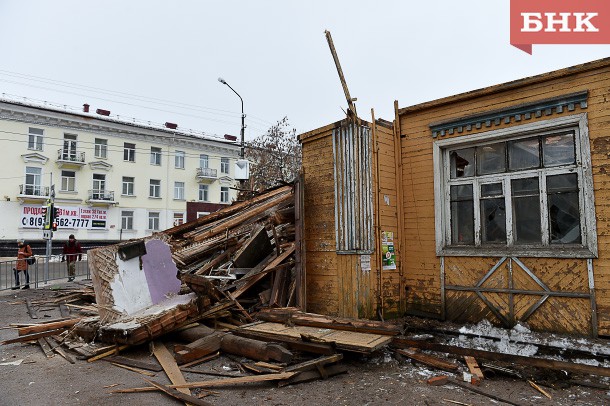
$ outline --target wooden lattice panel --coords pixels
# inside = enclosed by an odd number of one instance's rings
[[[498,262],[498,258],[468,257],[445,257],[445,284],[448,285],[474,286],[486,273],[490,269]]]

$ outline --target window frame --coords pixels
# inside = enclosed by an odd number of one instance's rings
[[[124,142],[123,161],[126,162],[135,162],[136,160],[136,145],[137,144],[133,143]]]
[[[221,161],[220,172],[223,174],[229,174],[230,172],[230,158],[226,157],[221,157]]]
[[[72,170],[61,170],[60,174],[61,178],[60,188],[60,192],[76,192],[76,171]],[[64,188],[64,181],[68,184],[68,188]],[[71,172],[72,176],[68,176],[64,175]],[[72,189],[69,188],[69,187],[71,182]]]
[[[158,211],[149,211],[148,214],[148,230],[151,231],[159,231],[160,229],[160,223],[161,213]],[[153,221],[152,227],[151,225],[151,221]],[[154,223],[156,223],[156,227],[155,225]]]
[[[202,168],[209,168],[209,155],[207,154],[200,154],[199,159],[199,167]]]
[[[121,189],[121,195],[124,196],[135,196],[135,177],[122,176]],[[126,190],[127,188],[127,194],[126,192],[125,194]],[[131,181],[128,180],[130,179]]]
[[[28,127],[28,150],[43,151],[44,145],[44,129],[33,127]],[[37,134],[32,132],[32,130],[41,131],[41,134]]]
[[[229,195],[230,188],[228,187],[221,187],[220,190],[220,203],[229,203],[230,193]],[[226,199],[223,199],[223,196],[226,196]]]
[[[126,230],[130,230],[128,231],[134,230],[134,210],[122,210],[121,213],[121,230],[125,231]],[[122,226],[126,225],[129,227],[124,227]],[[125,215],[127,214],[125,213],[131,213],[129,214]]]
[[[173,226],[177,226],[181,225],[185,223],[185,213],[183,212],[173,212]]]
[[[94,154],[95,158],[103,159],[107,159],[108,157],[108,139],[96,138],[94,140]]]
[[[185,182],[181,181],[175,181],[174,184],[174,200],[185,200]]]
[[[176,150],[175,153],[175,169],[185,169],[185,155],[186,157],[185,151],[180,151]]]
[[[437,140],[433,144],[434,185],[435,205],[435,227],[436,255],[441,256],[504,256],[582,258],[594,258],[598,257],[594,196],[588,128],[588,113],[582,113],[468,135]],[[575,155],[575,164],[506,172],[488,175],[475,176],[468,178],[451,179],[449,151],[464,148],[542,135],[563,130],[574,130]],[[581,240],[580,244],[545,244],[548,240],[549,226],[542,226],[549,224],[548,211],[542,205],[542,195],[547,193],[545,180],[549,175],[578,173]],[[542,207],[544,211],[540,213],[541,220],[542,244],[514,245],[512,233],[515,226],[512,221],[513,201],[510,191],[510,183],[513,179],[534,177],[534,172],[539,178],[539,185]],[[507,242],[503,244],[476,245],[481,242],[480,211],[480,184],[502,182],[506,205]],[[450,185],[473,184],[475,245],[451,245]]]
[[[162,148],[158,147],[151,146],[150,153],[150,164],[156,166],[161,166],[162,164],[162,152],[163,154]]]
[[[159,179],[150,179],[149,182],[149,198],[161,198],[161,180]],[[158,184],[153,184],[153,181],[158,182]],[[155,193],[152,193],[154,188]]]
[[[209,192],[210,194],[209,186],[207,185],[200,184],[198,188],[198,201],[203,202],[209,202]],[[201,199],[202,195],[202,193],[203,191],[205,195],[205,199]]]

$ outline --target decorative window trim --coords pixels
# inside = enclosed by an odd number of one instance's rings
[[[588,113],[582,113],[516,126],[471,135],[438,140],[433,143],[434,190],[435,202],[435,225],[436,255],[441,256],[504,256],[549,257],[594,258],[598,256],[594,193],[588,127]],[[576,170],[579,175],[579,201],[582,213],[581,218],[581,227],[582,243],[578,247],[570,246],[555,247],[501,246],[459,247],[451,246],[448,232],[450,219],[449,208],[449,169],[448,150],[470,146],[486,142],[507,140],[520,136],[561,129],[578,127],[575,141],[576,147]]]
[[[44,155],[37,153],[33,152],[35,153],[29,153],[21,155],[23,160],[24,160],[24,163],[30,163],[45,164],[48,162],[49,158],[45,157]]]
[[[89,163],[90,169],[93,170],[102,170],[109,171],[112,169],[113,165],[103,161],[94,161]]]

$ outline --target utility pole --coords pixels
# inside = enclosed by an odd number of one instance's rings
[[[52,252],[52,242],[53,232],[55,228],[55,209],[54,205],[55,189],[53,182],[52,173],[50,173],[50,187],[49,198],[47,199],[46,208],[45,219],[43,227],[43,237],[46,241],[46,254],[45,252],[46,259],[44,267],[44,284],[48,283],[49,277],[49,263]]]

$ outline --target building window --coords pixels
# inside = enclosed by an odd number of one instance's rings
[[[42,151],[43,149],[43,142],[44,130],[42,129],[35,128],[29,127],[28,144],[28,149]]]
[[[156,198],[160,198],[161,186],[161,182],[160,180],[150,179],[149,197]]]
[[[92,200],[106,200],[106,174],[93,174],[93,181]]]
[[[31,167],[27,166],[26,169],[25,184],[23,190],[23,194],[28,195],[40,196],[43,195],[42,190],[41,182],[42,178],[42,168],[35,167]]]
[[[135,144],[131,143],[124,143],[124,161],[133,162],[135,162],[136,146]]]
[[[106,159],[107,157],[107,152],[108,148],[107,141],[106,139],[95,138],[94,150],[94,154],[96,158]]]
[[[209,186],[207,185],[199,185],[198,198],[199,201],[209,201]]]
[[[150,164],[160,166],[161,164],[161,160],[162,152],[161,148],[155,147],[151,147],[150,158]]]
[[[229,174],[229,158],[227,158],[223,157],[222,159],[221,157],[221,173],[228,174]]]
[[[210,214],[210,212],[197,212],[197,219],[203,217],[204,217]]]
[[[63,149],[61,153],[61,160],[76,161],[77,159],[77,135],[73,134],[64,134]]]
[[[209,166],[209,156],[205,154],[201,154],[199,158],[199,167],[202,168],[208,168]]]
[[[74,192],[75,190],[75,172],[73,171],[68,171],[62,170],[61,173],[61,191],[64,192]]]
[[[173,224],[174,226],[178,226],[184,224],[184,213],[182,212],[175,212],[173,215]]]
[[[184,194],[185,190],[185,183],[183,182],[175,182],[174,185],[174,199],[177,200],[184,200],[185,198]]]
[[[223,203],[228,203],[229,201],[229,187],[221,187],[220,202]]]
[[[463,137],[452,138],[436,142],[440,168],[435,181],[439,185],[436,198],[443,202],[442,212],[437,220],[437,248],[458,255],[520,255],[588,257],[596,254],[597,250],[590,164],[590,151],[587,136],[586,114],[570,116]]]
[[[131,196],[135,195],[134,194],[134,190],[135,178],[133,177],[122,177],[122,195]]]
[[[148,215],[148,229],[151,230],[159,230],[160,226],[160,213],[158,212],[149,212]]]
[[[185,152],[183,151],[175,151],[175,168],[178,169],[184,169],[185,167]]]
[[[134,215],[134,211],[121,211],[121,229],[124,230],[133,230]]]

